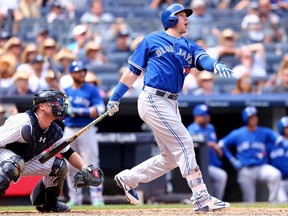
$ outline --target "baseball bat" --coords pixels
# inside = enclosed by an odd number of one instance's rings
[[[39,158],[39,162],[43,164],[53,157],[57,154],[67,146],[75,140],[86,131],[93,126],[99,122],[106,117],[109,113],[108,109],[106,112],[101,115],[93,121],[75,133],[72,137],[68,138],[63,142],[58,145],[47,152]]]

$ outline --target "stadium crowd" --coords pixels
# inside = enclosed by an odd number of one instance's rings
[[[168,0],[139,0],[135,1],[123,0],[29,0],[11,0],[9,1],[0,1],[0,96],[11,96],[32,95],[42,89],[64,89],[72,85],[73,81],[69,73],[69,64],[75,60],[81,60],[88,70],[86,81],[93,83],[99,88],[102,97],[109,97],[111,91],[117,83],[119,78],[127,66],[128,58],[145,34],[163,29],[158,18],[162,9],[168,5],[177,2],[192,8],[194,12],[189,21],[189,29],[187,37],[195,41],[205,49],[210,56],[227,64],[234,71],[232,79],[220,80],[207,71],[199,71],[192,69],[186,78],[182,94],[187,95],[235,94],[259,94],[282,93],[288,92],[288,28],[287,19],[282,18],[288,16],[288,0],[180,0],[176,1]],[[142,75],[136,83],[124,97],[136,97],[142,89]],[[3,110],[0,103],[0,114],[5,112],[12,116],[16,111],[12,108]]]

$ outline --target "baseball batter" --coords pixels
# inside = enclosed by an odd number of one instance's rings
[[[282,137],[269,128],[258,126],[258,121],[257,108],[253,107],[246,107],[242,112],[242,120],[245,125],[229,133],[229,134],[219,141],[219,144],[223,149],[224,154],[230,162],[233,167],[238,171],[238,180],[242,193],[243,202],[256,202],[256,191],[257,181],[262,181],[266,182],[269,190],[269,202],[277,202],[277,196],[281,179],[281,172],[274,167],[268,164],[267,147],[270,144],[277,146],[283,146],[284,142]],[[231,152],[231,147],[236,148],[236,153],[234,156]]]
[[[192,41],[187,40],[183,35],[187,32],[188,22],[188,17],[192,14],[193,10],[184,8],[181,4],[173,4],[164,10],[161,16],[161,20],[165,31],[158,32],[146,35],[134,52],[129,60],[129,69],[123,74],[108,103],[107,106],[111,116],[119,110],[119,102],[121,98],[133,84],[142,71],[145,72],[143,89],[138,98],[138,111],[140,116],[143,120],[153,131],[155,138],[160,149],[160,154],[149,159],[129,170],[125,170],[116,175],[115,179],[117,183],[124,191],[130,203],[135,205],[139,203],[139,199],[135,189],[139,183],[147,183],[161,176],[179,166],[182,175],[186,180],[193,193],[192,200],[194,212],[204,212],[222,209],[229,207],[229,203],[223,202],[211,196],[208,192],[198,165],[196,161],[192,138],[184,125],[182,124],[177,102],[178,94],[182,89],[183,83],[186,76],[191,68],[195,67],[200,70],[207,70],[218,74],[222,77],[230,77],[231,70],[226,65],[215,60],[209,57],[207,53],[199,46]]]
[[[19,180],[20,176],[24,176],[43,175],[43,177],[34,189],[30,197],[32,205],[36,205],[36,209],[41,212],[66,212],[71,209],[64,203],[56,201],[62,190],[63,183],[68,171],[67,165],[64,159],[59,157],[55,157],[43,164],[38,161],[44,150],[51,146],[56,145],[64,141],[62,128],[54,121],[65,116],[67,109],[66,96],[63,92],[54,90],[44,90],[35,94],[33,101],[34,106],[32,110],[9,117],[0,128],[0,197],[8,189],[11,182],[15,183]],[[62,150],[61,155],[69,161],[75,168],[84,170],[88,167],[84,162],[78,153],[68,146]]]
[[[90,123],[105,111],[105,105],[97,87],[96,86],[85,82],[85,78],[87,70],[82,61],[74,61],[70,64],[69,71],[73,81],[73,85],[65,89],[69,102],[68,115],[65,116],[65,125],[64,136],[69,137],[73,136],[78,131]],[[84,158],[87,163],[91,164],[95,167],[99,167],[99,152],[96,131],[96,127],[94,127],[85,132],[85,136],[81,136],[69,145]],[[67,204],[70,206],[77,205],[81,205],[83,200],[82,189],[80,188],[76,190],[73,187],[72,180],[78,170],[71,166],[70,165],[67,180],[70,200]],[[91,202],[94,206],[104,205],[102,194],[102,185],[98,187],[90,187],[90,194]]]

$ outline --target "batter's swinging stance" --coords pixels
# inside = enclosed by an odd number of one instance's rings
[[[141,72],[145,72],[143,91],[140,94],[138,100],[138,111],[140,116],[153,131],[160,150],[160,154],[149,159],[129,170],[125,170],[116,175],[115,179],[117,183],[124,191],[130,203],[135,205],[139,203],[139,199],[135,190],[139,183],[147,183],[163,175],[174,168],[179,167],[182,175],[186,180],[193,193],[192,198],[193,210],[197,212],[203,212],[219,210],[229,207],[229,203],[224,202],[213,197],[208,192],[195,158],[195,154],[192,140],[190,135],[185,126],[182,124],[177,102],[178,94],[182,89],[184,79],[191,68],[195,67],[199,70],[206,70],[220,75],[220,77],[230,77],[231,71],[226,65],[215,60],[209,57],[207,53],[199,46],[192,41],[187,40],[183,35],[187,32],[188,22],[188,17],[194,12],[190,9],[185,9],[181,4],[172,4],[161,14],[161,20],[165,31],[149,34],[142,41],[129,60],[129,70],[123,74],[118,84],[107,105],[109,111],[111,116],[119,110],[119,102],[121,98],[132,85]]]

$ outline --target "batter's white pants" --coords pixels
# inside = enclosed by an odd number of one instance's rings
[[[163,175],[169,171],[179,166],[181,173],[184,178],[192,174],[192,170],[197,166],[195,155],[193,142],[191,136],[184,125],[182,123],[178,107],[178,102],[158,96],[150,94],[144,91],[142,91],[139,96],[138,101],[138,111],[141,118],[152,130],[160,150],[160,154],[153,157],[132,168],[131,170],[125,170],[121,172],[121,177],[126,184],[133,188],[137,187],[139,183],[147,183]]]

